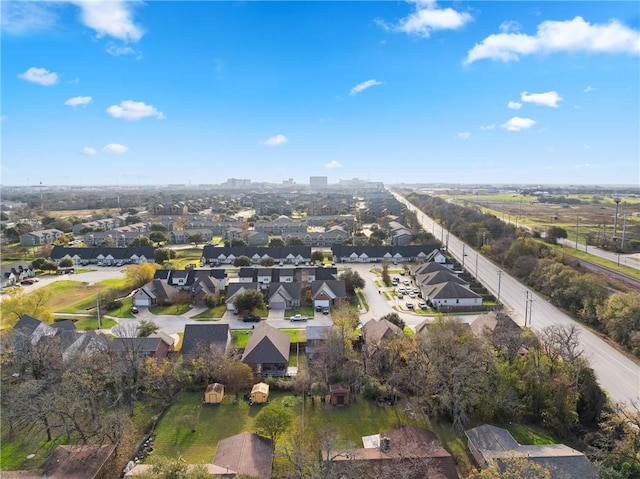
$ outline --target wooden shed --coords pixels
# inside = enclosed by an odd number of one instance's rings
[[[350,398],[350,392],[349,388],[339,383],[330,385],[329,389],[330,395],[330,405],[345,405],[349,404]]]
[[[269,385],[261,382],[254,385],[251,392],[250,396],[252,403],[266,403],[269,398]]]
[[[224,385],[219,383],[214,383],[208,385],[204,394],[204,402],[208,404],[218,404],[222,402],[224,395]]]

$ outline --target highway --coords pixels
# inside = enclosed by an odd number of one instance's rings
[[[443,238],[443,245],[448,245],[448,251],[454,257],[472,274],[507,307],[513,319],[521,325],[524,325],[527,295],[530,301],[527,325],[537,332],[550,325],[576,325],[580,331],[580,339],[586,356],[597,377],[600,384],[609,394],[613,401],[629,404],[630,400],[640,401],[640,366],[618,351],[601,338],[594,334],[511,276],[436,223],[400,195],[393,193],[396,198],[417,214],[418,219],[426,231],[431,232],[437,238]]]

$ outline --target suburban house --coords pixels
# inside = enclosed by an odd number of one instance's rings
[[[72,231],[74,235],[86,234],[91,231],[104,231],[113,229],[121,226],[121,222],[119,218],[115,217],[113,218],[109,218],[93,220],[92,221],[76,224],[72,226]]]
[[[306,246],[315,247],[323,247],[330,246],[334,244],[342,244],[349,234],[343,227],[335,225],[323,231],[314,231],[302,233],[296,233],[292,232],[282,235],[284,241],[288,242],[293,238],[297,238],[302,240]]]
[[[252,433],[244,432],[219,441],[216,450],[213,460],[213,464],[225,469],[229,472],[235,473],[234,477],[241,475],[245,477],[249,477],[261,479],[271,479],[274,446],[272,440]]]
[[[294,283],[273,283],[269,284],[268,293],[268,302],[270,310],[287,310],[300,305],[302,286],[298,281]]]
[[[382,262],[387,261],[395,264],[405,262],[424,262],[429,255],[435,250],[439,250],[439,245],[416,245],[398,246],[394,245],[380,246],[360,246],[338,245],[332,245],[332,253],[334,262],[347,263],[361,263]]]
[[[169,285],[181,291],[191,291],[204,279],[211,279],[211,284],[218,289],[224,289],[226,282],[226,272],[221,269],[195,269],[194,268],[181,270],[157,270],[154,275],[154,278],[165,282]]]
[[[137,307],[148,307],[157,305],[168,304],[176,300],[180,294],[180,290],[168,284],[160,279],[154,279],[136,291],[133,296],[133,305]]]
[[[400,246],[404,246],[409,244],[413,236],[411,229],[404,225],[396,221],[390,221],[388,225],[389,235],[391,238],[391,244]]]
[[[222,355],[227,353],[231,348],[232,337],[228,324],[187,324],[185,326],[181,352],[186,361],[193,359],[201,349],[213,350],[217,351]]]
[[[286,216],[283,215],[272,221],[259,221],[255,222],[254,228],[256,231],[265,233],[268,235],[279,236],[283,236],[289,233],[306,233],[307,229],[307,221],[295,221]]]
[[[248,290],[260,290],[260,285],[256,282],[252,282],[250,283],[230,283],[227,287],[226,300],[227,310],[231,311],[235,310],[234,302],[235,302],[237,296],[242,294]]]
[[[331,307],[336,306],[339,301],[347,297],[346,288],[344,281],[332,279],[334,280],[317,280],[312,283],[311,288],[311,297],[314,307]]]
[[[486,424],[465,431],[468,441],[468,446],[478,465],[482,468],[486,468],[495,463],[501,464],[504,460],[514,458],[522,458],[547,468],[551,473],[552,477],[566,479],[596,479],[598,475],[593,466],[584,454],[570,447],[563,444],[531,445],[520,445],[507,430]]]
[[[247,243],[250,246],[266,245],[269,241],[269,235],[260,231],[250,230],[245,232],[244,236]]]
[[[271,258],[276,262],[280,262],[288,264],[303,264],[311,261],[311,248],[306,246],[278,247],[244,247],[240,246],[236,247],[218,247],[210,245],[206,245],[203,249],[201,264],[219,265],[220,264],[233,264],[234,260],[241,256],[245,256],[249,258],[253,264],[259,264],[262,259],[267,258]]]
[[[411,268],[410,273],[412,277],[416,280],[416,284],[420,283],[420,278],[425,275],[431,273],[441,271],[447,272],[451,273],[453,268],[446,264],[446,260],[440,251],[436,251],[437,255],[443,257],[444,261],[429,260],[422,264],[417,265]]]
[[[121,338],[115,337],[111,343],[111,351],[117,356],[128,357],[133,356],[141,359],[145,359],[151,357],[157,360],[165,359],[169,351],[169,346],[159,337],[143,337]]]
[[[323,451],[323,459],[329,463],[330,477],[345,477],[351,479],[366,479],[385,476],[390,478],[419,479],[459,479],[453,458],[449,452],[444,449],[434,433],[428,430],[409,425],[405,425],[378,434],[362,437],[364,448],[352,449],[345,451]]]
[[[110,230],[89,232],[84,235],[84,241],[87,246],[99,246],[108,240],[113,241],[113,245],[117,247],[126,247],[135,239],[148,235],[148,223],[137,223],[117,227]]]
[[[43,230],[34,231],[22,234],[19,237],[20,244],[23,246],[36,246],[46,244],[51,244],[55,242],[58,238],[64,235],[64,232],[57,229],[47,229]]]
[[[491,311],[489,312],[478,316],[470,324],[472,331],[478,336],[482,336],[486,334],[491,334],[499,336],[509,336],[514,335],[518,337],[522,336],[522,328],[511,318],[507,312],[501,311]]]
[[[448,281],[448,282],[422,287],[423,298],[429,302],[433,307],[439,311],[471,310],[482,306],[482,296],[474,292],[467,287],[454,281]]]
[[[191,239],[194,235],[201,235],[203,241],[207,242],[211,241],[214,235],[211,229],[202,228],[204,229],[190,229],[174,230],[168,231],[167,235],[168,239],[171,244],[184,244],[192,242]]]
[[[16,262],[0,266],[0,288],[9,287],[18,284],[25,279],[35,277],[35,271],[31,263],[22,261],[24,262]]]
[[[75,266],[95,265],[102,266],[108,266],[130,264],[139,264],[149,262],[153,262],[156,248],[152,247],[76,247],[54,246],[50,255],[50,259],[58,264],[61,260],[66,259],[72,260]]]
[[[256,374],[266,376],[285,376],[287,373],[290,349],[290,337],[287,333],[268,325],[265,321],[256,326],[249,338],[241,359],[245,363],[251,366]]]
[[[317,354],[325,343],[326,339],[332,328],[332,326],[320,326],[310,325],[306,327],[306,339],[305,352],[310,359]]]
[[[374,346],[384,341],[401,338],[405,338],[405,335],[401,328],[387,320],[383,319],[379,320],[371,320],[366,322],[362,328],[363,338],[368,347],[372,345]]]

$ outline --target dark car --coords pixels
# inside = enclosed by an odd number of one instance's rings
[[[325,306],[322,310],[323,314],[328,315],[330,312],[330,308]]]
[[[22,280],[20,284],[23,285],[30,285],[34,284],[35,281],[32,279],[24,279],[26,280]]]
[[[133,306],[130,308],[130,312],[134,314],[137,314],[139,311],[137,307]]]
[[[317,306],[319,305],[315,306],[315,311],[317,312],[321,312],[323,308],[322,306]]]
[[[252,314],[248,314],[243,317],[243,322],[258,322],[262,319],[260,317]]]

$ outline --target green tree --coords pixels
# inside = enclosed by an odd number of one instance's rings
[[[346,293],[354,297],[356,288],[363,288],[365,285],[365,280],[360,276],[358,272],[348,268],[339,276],[339,279],[345,282]]]
[[[260,309],[264,307],[264,297],[262,293],[258,290],[253,289],[249,289],[237,295],[234,301],[234,307],[239,311],[251,311],[255,309]]]
[[[59,266],[62,268],[69,268],[74,266],[73,260],[69,258],[64,258],[59,262]]]
[[[304,241],[301,238],[293,236],[288,239],[288,246],[303,246],[305,245]]]
[[[176,254],[175,250],[167,248],[157,248],[154,253],[154,262],[162,265],[162,264],[171,259],[176,258]]]
[[[249,266],[250,266],[251,262],[251,259],[246,256],[242,255],[234,259],[234,266],[238,267]]]
[[[202,243],[205,241],[204,236],[200,233],[193,233],[195,234],[188,235],[188,241],[197,245]]]
[[[153,245],[153,241],[147,237],[143,236],[133,239],[129,244],[129,246],[136,247],[152,247]]]
[[[151,335],[156,333],[160,328],[152,321],[143,319],[138,323],[137,333],[138,337],[148,337]]]
[[[567,231],[563,228],[556,226],[551,226],[547,231],[546,238],[547,242],[552,244],[556,244],[558,239],[566,239],[568,236]]]
[[[260,265],[265,267],[269,267],[274,265],[275,263],[274,259],[270,257],[265,257],[260,260]]]
[[[324,254],[321,252],[323,251],[314,251],[311,255],[311,260],[316,262],[321,263],[324,261]]]
[[[614,340],[632,349],[636,355],[640,355],[640,293],[636,292],[631,292],[627,293],[615,293],[611,295],[602,308],[600,312],[601,320]]]
[[[404,330],[404,329],[406,325],[405,323],[396,312],[392,312],[385,315],[381,318],[379,319],[383,319],[388,321],[394,324],[400,328]]]
[[[149,239],[154,242],[158,244],[167,242],[168,240],[167,234],[161,231],[151,231],[149,234]]]
[[[500,461],[495,461],[487,468],[481,471],[472,474],[468,479],[553,479],[551,471],[543,466],[532,461],[527,458],[520,458],[515,457],[511,458],[501,458]]]
[[[254,423],[257,432],[270,438],[275,445],[279,436],[285,432],[291,423],[293,418],[292,413],[279,403],[272,403],[265,407],[256,415]]]
[[[250,388],[254,380],[254,373],[250,366],[240,361],[233,360],[225,357],[220,363],[214,374],[219,381],[224,384],[228,391],[235,395],[235,398],[238,399],[240,391]]]
[[[386,286],[389,286],[391,282],[391,278],[389,272],[389,264],[386,260],[383,264],[381,277],[383,282]]]
[[[166,227],[162,224],[158,223],[154,223],[149,226],[150,231],[162,232],[166,233],[168,231]]]
[[[244,240],[239,238],[235,238],[230,241],[230,246],[233,247],[243,247],[247,246],[247,242]]]
[[[204,465],[200,464],[188,464],[180,458],[172,458],[156,456],[151,461],[152,466],[151,471],[135,475],[140,479],[212,479],[214,476],[208,473]]]
[[[47,323],[53,322],[53,312],[49,309],[48,304],[52,296],[51,292],[44,289],[39,289],[26,294],[22,288],[15,288],[7,293],[7,297],[3,298],[1,312],[1,324],[2,328],[12,328],[23,315],[28,315],[38,319]]]
[[[150,282],[154,277],[157,266],[151,263],[144,263],[137,265],[130,265],[124,272],[128,286],[133,289],[139,288]]]
[[[43,270],[43,267],[42,267],[47,260],[46,259],[46,258],[39,257],[39,258],[34,259],[31,264],[32,264],[33,268],[37,270]]]
[[[278,247],[282,247],[286,246],[284,240],[280,237],[273,237],[275,238],[271,238],[268,244],[268,246],[273,248]]]

